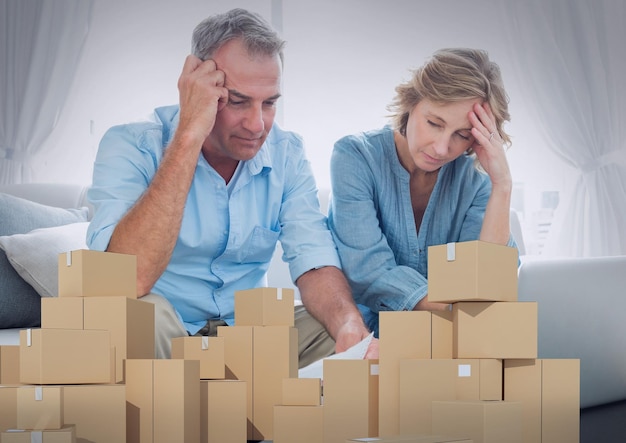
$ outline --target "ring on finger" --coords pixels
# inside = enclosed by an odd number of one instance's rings
[[[491,142],[491,141],[494,137],[495,136],[495,132],[491,132],[489,135],[488,141]]]

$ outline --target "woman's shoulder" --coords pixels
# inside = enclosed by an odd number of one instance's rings
[[[393,131],[388,125],[381,128],[355,133],[340,138],[335,144],[335,151],[348,151],[359,152],[366,157],[378,157],[382,155],[386,155],[391,150],[395,150],[395,145],[393,135]]]

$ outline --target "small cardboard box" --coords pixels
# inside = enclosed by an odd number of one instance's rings
[[[457,436],[471,439],[475,443],[522,443],[522,408],[520,402],[491,401],[469,401],[458,400],[454,401],[432,401],[432,434]]]
[[[37,430],[54,429],[60,429],[64,426],[63,403],[63,388],[60,386],[25,386],[17,390],[17,429]]]
[[[2,432],[0,440],[3,443],[31,443],[35,442],[50,443],[76,443],[76,430],[74,425],[67,425],[60,429],[36,430],[12,429]]]
[[[502,400],[502,361],[494,359],[409,359],[400,361],[400,404],[399,427],[401,435],[431,434],[432,401],[439,400]]]
[[[320,443],[324,442],[323,406],[298,406],[276,405],[274,408],[274,436],[273,443]]]
[[[59,297],[122,296],[132,298],[137,298],[137,265],[136,256],[132,255],[81,249],[64,253],[58,254],[58,271]]]
[[[529,360],[504,360],[504,399],[508,401],[518,401],[522,403],[523,425],[523,443],[537,442],[570,443],[579,441],[580,421],[580,359],[531,359]]]
[[[109,331],[99,330],[43,329],[28,329],[20,331],[20,382],[26,384],[67,384],[90,383],[110,383],[112,378],[112,350]]]
[[[379,411],[379,367],[378,360],[348,359],[324,359],[323,364],[324,383],[323,400],[324,428],[324,441],[331,442],[340,441],[360,435],[375,437],[379,435],[378,419]]]
[[[517,291],[518,287],[517,274],[519,256],[516,248],[480,241],[468,241],[428,247],[428,301],[435,302],[453,303],[460,301],[517,301]]]
[[[282,400],[281,405],[290,406],[317,406],[321,405],[322,386],[320,378],[285,378],[282,382]]]
[[[200,442],[200,393],[199,362],[194,360],[173,360],[169,359],[153,360],[131,359],[126,361],[127,430],[127,443],[169,443],[173,442],[190,443]]]
[[[253,423],[253,326],[218,326],[218,337],[224,337],[225,373],[226,379],[245,381],[247,394],[247,436],[248,440],[254,440],[255,433]]]
[[[0,348],[0,385],[19,384],[19,369],[20,365],[19,354],[20,350],[18,345],[2,345]]]
[[[84,298],[84,329],[105,330],[110,331],[111,346],[115,347],[115,363],[116,383],[124,382],[124,360],[129,359],[155,359],[155,327],[154,304],[142,300],[132,299],[121,296],[115,297],[94,297]]]
[[[537,357],[538,335],[538,314],[536,302],[461,302],[453,304],[453,358],[533,359]]]
[[[233,380],[201,380],[200,402],[201,420],[200,443],[207,443],[216,442],[223,443],[239,443],[247,441],[247,397],[246,382]]]
[[[380,334],[379,345],[380,372],[379,377],[380,392],[379,403],[379,431],[382,436],[399,434],[399,383],[400,360],[414,358],[431,359],[431,348],[432,316],[430,312],[424,311],[385,311],[379,313],[379,330]],[[412,340],[407,340],[407,337],[417,337]]]
[[[42,297],[41,302],[41,328],[46,329],[75,329],[80,330],[85,329],[84,322],[84,297]]]
[[[63,387],[64,418],[65,422],[75,424],[76,428],[76,438],[81,442],[118,443],[126,441],[126,386],[122,384],[102,384],[100,385],[67,385]]]
[[[293,289],[271,288],[257,288],[253,289],[235,291],[235,326],[294,326],[294,293]]]
[[[225,379],[225,346],[223,337],[192,336],[190,337],[180,337],[171,339],[171,359],[183,359],[196,360],[200,361],[200,378],[204,380],[213,379]]]
[[[283,326],[253,326],[253,422],[255,435],[254,440],[273,440],[274,406],[281,403],[282,397],[282,383],[284,378],[298,378],[298,331],[295,327]]]

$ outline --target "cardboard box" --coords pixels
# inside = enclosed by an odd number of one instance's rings
[[[155,325],[154,304],[140,300],[119,296],[117,297],[94,297],[84,298],[84,329],[105,330],[110,331],[111,346],[115,346],[115,371],[116,375],[115,382],[124,382],[124,360],[129,359],[155,359]]]
[[[235,326],[294,326],[294,293],[293,289],[285,288],[256,288],[235,292]]]
[[[71,425],[67,425],[60,429],[50,430],[31,430],[13,429],[2,432],[0,440],[3,443],[31,443],[35,442],[48,443],[76,443],[76,433],[75,426]]]
[[[200,440],[200,395],[199,360],[173,360],[169,359],[153,360],[131,359],[126,362],[127,429],[127,443],[169,443],[173,442],[196,443]]]
[[[281,405],[290,406],[317,406],[321,405],[322,386],[320,378],[285,378],[282,382],[282,398]]]
[[[246,382],[233,380],[201,380],[200,403],[201,418],[200,443],[207,443],[217,442],[222,443],[241,443],[247,441],[247,413]]]
[[[273,440],[274,406],[282,402],[282,383],[284,378],[298,378],[298,331],[295,327],[283,326],[253,326],[253,424],[255,435],[253,439],[262,440]]]
[[[430,312],[424,311],[386,311],[379,314],[379,350],[380,368],[379,382],[380,386],[379,409],[379,436],[399,435],[399,382],[400,360],[416,358],[431,359],[431,336],[432,316]],[[408,336],[416,339],[407,340]]]
[[[255,433],[253,423],[253,326],[220,326],[217,333],[219,337],[224,337],[225,365],[225,375],[227,379],[245,381],[247,394],[247,436],[248,440],[254,440]]]
[[[274,436],[273,443],[324,443],[324,438],[323,407],[319,405],[315,406],[296,406],[278,405],[274,407]]]
[[[37,430],[54,429],[60,429],[64,426],[63,403],[63,388],[59,386],[54,387],[50,386],[25,386],[17,390],[17,429]]]
[[[405,435],[403,436],[396,436],[377,438],[359,438],[346,440],[346,443],[361,442],[393,443],[398,443],[402,442],[407,443],[473,443],[472,439],[468,439],[456,437],[434,436],[424,435]]]
[[[17,428],[17,390],[21,387],[15,386],[0,385],[0,431],[8,429],[13,429]]]
[[[379,367],[378,360],[363,360],[325,359],[323,363],[324,383],[323,408],[324,414],[324,442],[340,442],[355,436],[362,436],[375,437],[379,435],[378,421],[379,409]]]
[[[522,408],[520,402],[491,401],[467,401],[458,400],[454,401],[432,401],[432,434],[457,436],[471,439],[475,443],[522,443]]]
[[[41,328],[46,329],[75,329],[79,330],[86,329],[84,325],[84,297],[42,297],[41,302]]]
[[[484,358],[507,359],[531,359],[537,357],[538,332],[538,314],[536,302],[461,302],[453,304],[453,358]]]
[[[462,301],[517,301],[517,274],[519,255],[516,248],[480,241],[468,241],[428,247],[428,297],[431,302],[452,303]]]
[[[494,359],[410,359],[400,361],[400,397],[399,430],[401,435],[431,434],[432,401],[439,400],[502,400],[502,361]]]
[[[453,315],[452,311],[433,311],[431,314],[431,358],[436,359],[451,359],[453,354]]]
[[[137,265],[136,256],[132,255],[81,249],[59,254],[58,259],[58,289],[59,297],[122,296],[132,298],[137,298]]]
[[[101,330],[28,329],[20,331],[20,382],[27,384],[66,384],[89,383],[110,383],[112,376],[112,349],[110,345],[110,332]]]
[[[172,347],[171,354],[171,359],[179,359],[198,360],[200,363],[200,378],[204,380],[213,379],[225,379],[225,346],[223,337],[209,337],[205,336],[199,337],[192,336],[190,337],[178,337],[171,340]]]
[[[63,390],[64,421],[76,425],[76,438],[82,442],[117,443],[126,442],[126,386],[121,384],[103,384],[101,385],[64,385]]]
[[[522,403],[523,425],[523,442],[566,443],[575,443],[579,441],[580,425],[580,359],[531,359],[529,360],[504,360],[504,399],[508,401],[518,401]]]
[[[19,384],[19,371],[20,365],[19,354],[20,350],[18,345],[2,345],[0,348],[0,385]]]

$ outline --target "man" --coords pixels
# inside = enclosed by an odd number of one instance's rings
[[[234,291],[262,286],[277,240],[281,241],[292,277],[299,289],[304,307],[296,308],[295,317],[299,335],[299,367],[356,344],[369,333],[352,298],[349,287],[339,267],[339,260],[324,216],[320,213],[316,185],[299,136],[273,125],[277,101],[280,97],[284,40],[259,16],[239,8],[205,19],[193,32],[193,55],[188,55],[178,82],[180,105],[155,109],[155,121],[113,127],[104,135],[96,160],[89,198],[97,210],[88,232],[88,244],[91,249],[137,255],[138,295],[155,304],[157,357],[169,358],[171,338],[191,334],[214,335],[218,326],[234,323]],[[377,358],[376,344],[372,345],[368,357]]]

